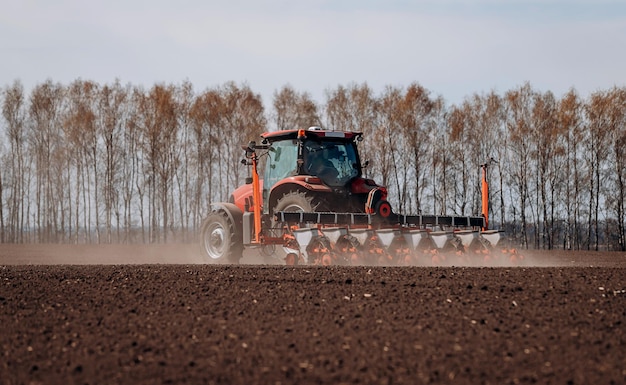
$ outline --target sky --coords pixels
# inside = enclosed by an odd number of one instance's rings
[[[248,86],[262,97],[266,107],[270,106],[274,92],[288,84],[299,92],[308,92],[317,103],[325,103],[325,91],[344,85],[367,83],[378,95],[386,86],[406,87],[413,83],[421,84],[435,96],[441,96],[450,104],[458,104],[471,95],[494,91],[500,94],[529,82],[536,90],[553,92],[558,98],[574,87],[583,98],[593,92],[626,85],[626,1],[618,0],[233,0],[222,1],[201,0],[0,0],[0,89],[19,81],[28,89],[47,80],[67,85],[78,79],[94,81],[102,85],[119,80],[122,84],[141,85],[148,88],[158,83],[175,84],[190,81],[196,92],[220,86],[229,81]]]

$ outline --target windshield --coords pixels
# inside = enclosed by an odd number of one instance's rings
[[[274,185],[281,180],[289,176],[295,175],[297,172],[297,164],[298,152],[297,141],[293,139],[288,140],[278,141],[272,143],[271,149],[268,153],[269,158],[265,164],[265,170],[263,188],[263,195],[264,203],[269,196],[269,192]]]
[[[303,152],[304,162],[304,170],[307,174],[319,177],[327,185],[333,187],[342,187],[359,175],[358,160],[354,142],[336,141],[323,141],[307,140],[304,144]]]

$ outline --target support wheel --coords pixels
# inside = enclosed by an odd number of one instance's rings
[[[237,264],[242,257],[243,249],[242,240],[237,236],[237,232],[235,226],[226,212],[220,210],[211,212],[204,221],[201,231],[201,250],[206,261],[210,263],[230,263]]]

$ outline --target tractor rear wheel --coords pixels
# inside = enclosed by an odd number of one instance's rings
[[[206,261],[212,263],[238,263],[242,256],[243,250],[243,244],[236,236],[235,225],[232,221],[227,213],[221,210],[210,212],[202,225],[201,234],[201,248]]]
[[[304,192],[294,191],[290,191],[282,196],[277,202],[274,208],[273,212],[283,211],[290,212],[315,212],[318,205],[314,203],[313,197],[309,196]]]

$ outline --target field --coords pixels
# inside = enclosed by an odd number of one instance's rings
[[[524,253],[525,259],[517,264],[476,262],[458,267],[452,257],[440,266],[384,267],[290,267],[264,264],[253,254],[245,256],[242,266],[204,265],[194,247],[177,245],[123,246],[0,245],[0,348],[0,384],[150,384],[173,383],[238,384],[408,384],[431,383],[482,384],[626,384],[626,254],[583,252]]]

